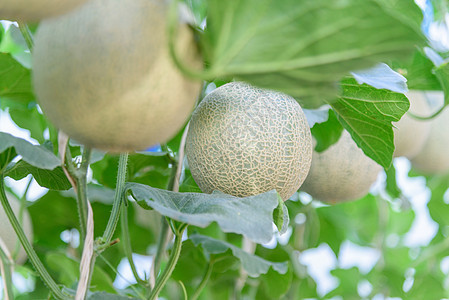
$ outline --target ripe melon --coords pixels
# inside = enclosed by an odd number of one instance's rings
[[[169,2],[160,0],[92,0],[73,12],[59,17],[43,21],[37,31],[33,56],[33,83],[41,108],[54,125],[76,140],[88,146],[114,152],[121,152],[145,149],[152,145],[165,142],[175,135],[184,124],[192,111],[201,87],[201,82],[192,81],[185,78],[174,65],[169,54],[166,27]],[[197,65],[201,63],[190,29],[186,26],[179,29],[178,52],[183,59]]]
[[[394,127],[394,142],[395,146],[394,157],[404,156],[410,159],[414,157],[422,149],[430,131],[430,122],[416,119],[410,116],[406,112],[399,122],[393,123]],[[410,107],[409,112],[419,116],[426,116],[430,115],[430,108],[425,95],[422,91],[409,91],[406,95],[410,102]]]
[[[426,175],[439,174],[449,172],[449,151],[448,153],[449,145],[449,109],[447,106],[440,114],[429,122],[431,127],[429,135],[423,147],[419,153],[411,159],[412,166],[418,171]],[[436,94],[429,95],[429,97],[436,97],[436,101],[440,106],[444,101],[444,95],[442,91]]]
[[[13,255],[17,245],[18,239],[14,230],[10,223],[4,210],[2,205],[0,203],[0,237],[3,242],[6,246],[10,254]],[[26,208],[23,212],[22,220],[22,226],[27,237],[29,241],[32,241],[32,228],[31,219],[29,214]],[[11,207],[15,214],[17,219],[19,219],[20,203],[13,195],[7,193],[7,198]],[[19,252],[16,257],[16,263],[20,264],[24,263],[27,257],[26,252],[20,244]]]
[[[239,197],[244,197],[259,194],[275,188],[284,201],[296,192],[306,177],[310,167],[312,154],[312,142],[310,130],[303,112],[300,106],[292,97],[278,92],[257,88],[242,82],[233,82],[218,88],[205,97],[194,112],[192,116],[186,142],[186,155],[191,172],[194,179],[203,192],[210,193],[216,190]]]
[[[19,20],[27,22],[30,21],[38,21],[42,19],[63,14],[77,7],[87,0],[0,0],[0,20],[12,20],[14,21]]]
[[[365,155],[353,140],[348,132],[344,130],[339,140],[323,152],[319,153],[315,151],[313,152],[312,163],[309,173],[300,190],[307,192],[315,199],[334,204],[336,203],[359,199],[368,193],[371,186],[376,180],[379,173],[382,169],[382,167]]]

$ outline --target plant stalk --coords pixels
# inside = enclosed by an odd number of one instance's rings
[[[138,283],[140,284],[147,285],[146,281],[142,280],[138,274],[134,261],[133,262],[132,251],[131,242],[129,237],[128,218],[128,211],[126,206],[122,204],[121,213],[121,220],[122,242],[123,240],[124,251],[130,265],[133,275]]]
[[[27,238],[20,224],[15,216],[9,203],[6,197],[4,186],[4,182],[3,173],[0,173],[0,201],[2,204],[5,212],[21,243],[31,262],[39,275],[43,281],[48,287],[51,291],[56,299],[60,299],[62,300],[67,298],[62,292],[56,283],[45,268]]]
[[[106,228],[102,238],[104,244],[108,244],[110,243],[116,228],[120,215],[121,207],[123,204],[122,198],[123,196],[125,183],[127,172],[128,153],[121,153],[119,160],[118,172],[115,193],[112,211]]]
[[[214,262],[212,259],[209,263],[205,273],[202,279],[202,280],[195,291],[191,298],[191,300],[197,300],[200,295],[202,291],[207,284],[209,280],[213,270]]]
[[[169,259],[165,268],[159,277],[157,278],[156,283],[148,299],[153,300],[157,299],[158,295],[161,291],[167,282],[171,275],[176,265],[180,255],[182,246],[182,238],[184,230],[187,228],[187,224],[183,224],[179,230],[175,234],[175,239],[172,251],[170,255]]]
[[[86,230],[87,223],[88,211],[87,204],[88,206],[87,189],[87,175],[90,158],[92,153],[90,148],[85,148],[83,152],[81,165],[80,166],[73,175],[75,175],[76,185],[77,191],[77,204],[80,221],[81,236],[81,240],[84,241],[86,237]]]

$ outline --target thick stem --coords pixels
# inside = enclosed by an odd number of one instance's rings
[[[141,279],[137,272],[137,270],[134,261],[133,262],[132,251],[131,242],[129,237],[128,218],[128,213],[126,205],[122,205],[121,214],[121,225],[122,239],[122,243],[124,247],[124,251],[130,265],[133,275],[138,283],[146,286],[147,282]]]
[[[175,239],[172,251],[166,266],[161,275],[157,278],[156,283],[148,299],[152,300],[157,299],[158,295],[161,291],[167,282],[171,275],[176,265],[180,255],[182,246],[182,239],[183,233],[187,226],[186,224],[183,224],[178,232],[175,233]]]
[[[122,153],[120,156],[118,170],[117,181],[116,186],[113,206],[111,214],[106,228],[102,238],[104,244],[109,244],[112,238],[116,228],[120,215],[121,207],[123,203],[122,199],[123,195],[126,177],[127,171],[128,153]]]
[[[77,197],[77,204],[80,221],[81,236],[81,240],[84,241],[86,237],[86,231],[88,211],[87,204],[88,206],[87,200],[88,202],[87,193],[87,175],[89,163],[91,155],[91,148],[85,148],[83,152],[81,166],[76,170],[75,179],[76,177]]]
[[[23,36],[30,51],[31,53],[34,45],[34,43],[33,38],[27,25],[22,21],[18,21],[19,29],[21,32]]]
[[[2,204],[5,212],[21,243],[31,262],[39,275],[43,281],[48,287],[51,291],[56,299],[65,299],[67,298],[61,291],[56,283],[47,271],[29,242],[20,224],[14,214],[5,194],[3,178],[3,174],[0,174],[0,201]]]
[[[191,300],[196,300],[200,295],[202,291],[206,285],[209,280],[212,273],[214,262],[212,259],[209,263],[205,273],[202,279],[202,280],[195,291],[191,298]]]

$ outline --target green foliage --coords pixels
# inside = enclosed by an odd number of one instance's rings
[[[449,174],[423,177],[413,169],[407,178],[415,188],[423,185],[422,191],[403,189],[404,169],[396,164],[392,165],[393,141],[392,122],[397,122],[410,107],[404,93],[408,89],[445,91],[446,105],[449,101],[449,67],[446,54],[430,48],[420,31],[422,14],[413,1],[399,0],[336,1],[252,0],[183,0],[193,12],[195,30],[206,63],[203,71],[184,70],[191,75],[207,79],[202,96],[212,88],[234,80],[244,80],[261,87],[277,89],[292,95],[305,107],[316,143],[315,151],[323,151],[337,141],[343,129],[347,130],[362,150],[386,169],[386,181],[370,194],[356,201],[329,206],[310,199],[302,192],[283,203],[274,191],[251,197],[238,198],[220,193],[203,194],[194,180],[180,150],[184,128],[160,150],[130,153],[125,174],[118,173],[119,154],[93,151],[86,193],[93,209],[96,261],[87,298],[91,300],[145,299],[150,292],[148,274],[152,273],[150,264],[136,263],[139,271],[145,270],[146,277],[130,282],[126,288],[117,288],[113,281],[123,275],[119,267],[129,253],[151,256],[154,262],[163,219],[177,235],[185,229],[179,259],[159,297],[167,299],[183,299],[183,285],[189,299],[327,299],[335,296],[344,299],[361,299],[360,284],[369,284],[366,299],[382,296],[409,299],[442,299],[448,297],[447,271],[444,267],[449,246]],[[18,27],[0,25],[0,117],[8,115],[17,126],[29,132],[32,142],[13,136],[8,128],[0,127],[0,178],[6,177],[7,191],[14,192],[17,182],[31,175],[41,187],[48,188],[38,200],[24,202],[31,216],[34,229],[33,247],[48,271],[64,292],[74,295],[78,283],[83,241],[77,241],[80,229],[76,193],[67,177],[58,154],[58,133],[42,113],[36,101],[31,82],[30,53]],[[16,266],[14,271],[30,281],[30,291],[22,293],[14,286],[14,299],[24,300],[52,298],[48,289],[28,260],[24,266]],[[338,283],[324,292],[323,282],[316,277],[317,265],[324,266],[327,258],[322,256],[316,265],[306,265],[302,258],[319,246],[329,247],[337,262],[327,271]],[[377,253],[378,257],[371,269],[365,270],[357,266],[343,267],[341,263],[347,243]],[[128,215],[128,228],[117,226],[109,246],[100,243],[109,221],[115,198],[121,200]],[[410,244],[410,234],[419,226],[424,214],[429,216],[436,232],[429,242],[416,245]],[[68,148],[73,159],[67,159],[64,165],[76,178],[84,149],[70,141]],[[161,250],[161,274],[170,264],[169,256],[176,252],[171,238]],[[116,196],[117,177],[126,176],[126,192]],[[446,1],[433,1],[436,16],[442,18],[441,7],[446,7]],[[175,176],[180,162],[179,193]],[[129,246],[121,237],[127,234],[130,238]],[[246,245],[247,238],[261,244]],[[427,208],[416,208],[425,199]],[[23,199],[33,198],[28,190]],[[62,237],[69,234],[70,242]]]

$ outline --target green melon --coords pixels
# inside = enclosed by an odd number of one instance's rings
[[[411,163],[416,170],[426,175],[441,174],[449,172],[449,109],[447,106],[439,115],[430,121],[430,133],[421,151],[411,159]],[[433,97],[439,108],[444,102],[444,95],[442,91],[437,93],[426,93],[429,97]]]
[[[348,132],[344,130],[339,140],[323,152],[319,153],[315,151],[313,152],[312,163],[309,173],[301,188],[315,199],[334,204],[336,203],[359,199],[368,193],[371,186],[376,180],[379,173],[382,169],[382,167],[365,155],[353,140]]]
[[[184,124],[192,111],[201,87],[201,82],[194,82],[185,78],[174,65],[169,55],[166,22],[169,6],[169,2],[158,0],[92,0],[77,10],[60,17],[43,21],[37,31],[33,56],[33,84],[42,110],[53,123],[72,138],[88,146],[114,152],[142,150],[152,145],[165,142],[175,135]],[[181,27],[178,41],[178,52],[183,59],[196,65],[201,64],[191,31],[186,27]]]
[[[423,147],[430,131],[430,122],[419,120],[410,116],[406,112],[399,122],[393,123],[394,127],[394,142],[395,146],[394,157],[404,156],[410,159],[414,157]],[[425,95],[422,91],[409,91],[406,95],[410,102],[410,107],[409,112],[419,116],[425,116],[430,115],[430,108]]]
[[[284,201],[293,195],[300,186],[307,175],[311,163],[312,147],[311,133],[304,114],[300,106],[292,97],[278,92],[257,88],[241,82],[233,82],[220,87],[207,95],[194,112],[192,116],[186,142],[186,155],[191,172],[194,179],[203,192],[210,193],[216,190],[239,197],[245,197],[276,189]]]
[[[16,234],[7,217],[2,205],[0,205],[0,237],[3,242],[11,255],[13,255],[17,245],[18,241]],[[22,226],[24,230],[25,234],[30,242],[32,241],[32,225],[30,216],[26,208],[23,213],[22,220]],[[12,195],[7,193],[7,198],[12,209],[18,219],[19,219],[20,204],[19,200]],[[20,264],[24,263],[27,257],[25,251],[20,244],[19,252],[16,257],[16,263]]]
[[[51,17],[63,14],[79,6],[88,0],[0,0],[0,20],[21,20],[26,22],[31,21],[38,21],[42,19]]]

